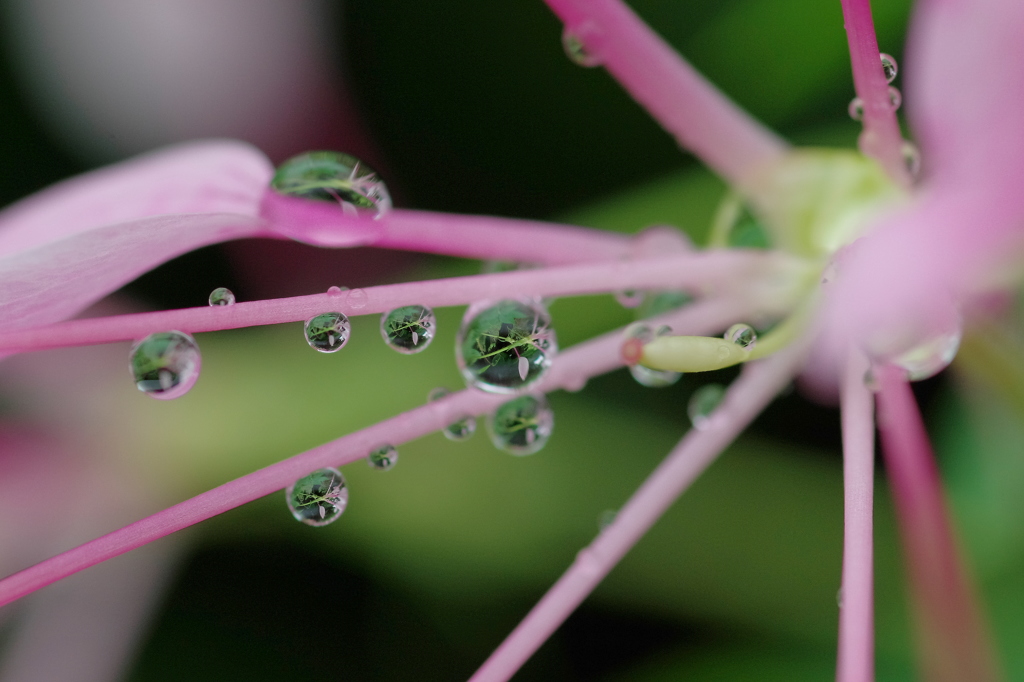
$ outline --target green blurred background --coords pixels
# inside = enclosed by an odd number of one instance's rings
[[[671,389],[644,389],[622,371],[593,380],[580,393],[552,395],[557,427],[549,445],[537,455],[518,459],[493,450],[481,428],[469,443],[448,443],[438,433],[402,447],[400,465],[387,474],[349,465],[350,505],[341,521],[318,530],[293,522],[278,493],[188,531],[188,547],[128,673],[130,680],[252,680],[321,677],[351,680],[458,680],[467,678],[596,533],[601,513],[619,507],[689,426],[684,411],[690,393],[705,381],[729,381],[731,373],[686,378]],[[561,53],[559,24],[539,0],[436,0],[424,2],[354,0],[329,8],[336,64],[371,135],[373,153],[400,206],[558,220],[628,232],[667,222],[701,240],[725,188],[675,145],[602,70],[577,68]],[[791,392],[776,402],[677,504],[515,679],[519,680],[822,680],[833,676],[843,515],[838,413]],[[189,396],[169,404],[143,399],[120,374],[105,389],[118,414],[105,435],[114,458],[172,502],[422,403],[431,387],[461,385],[450,353],[461,310],[441,310],[435,346],[414,357],[398,356],[379,342],[376,319],[357,319],[349,346],[336,356],[320,356],[303,345],[298,325],[201,335],[205,373]],[[634,0],[634,8],[740,105],[796,143],[851,146],[859,129],[845,114],[852,91],[839,0]],[[1024,635],[1024,537],[1019,423],[1014,412],[963,375],[918,385],[972,560],[983,581],[1012,679],[1024,679],[1024,657],[1011,645]],[[311,248],[254,243],[202,249],[145,275],[122,293],[151,307],[201,305],[215,286],[231,287],[243,299],[477,272],[480,264],[368,250],[324,253]],[[40,114],[16,51],[7,50],[0,65],[0,204],[95,164]],[[877,604],[879,680],[913,680],[897,542],[883,475],[877,502]],[[551,310],[563,348],[633,319],[605,296],[555,302]],[[880,46],[900,59],[910,7],[901,0],[875,6]]]

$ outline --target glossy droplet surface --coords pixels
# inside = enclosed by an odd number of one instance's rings
[[[362,310],[367,306],[368,300],[368,295],[363,289],[359,288],[348,290],[345,291],[345,302],[354,310]]]
[[[330,151],[316,151],[298,155],[286,161],[278,167],[271,182],[272,188],[282,194],[314,200],[338,203],[347,214],[378,217],[390,210],[392,204],[388,188],[372,168],[357,158],[347,154]]]
[[[936,335],[908,350],[887,358],[888,362],[905,370],[910,381],[916,381],[929,378],[937,374],[949,366],[957,354],[962,338],[962,327],[957,327]]]
[[[757,335],[755,330],[749,325],[742,323],[738,323],[731,326],[724,334],[725,339],[734,343],[747,350],[752,350],[756,344],[757,340]]]
[[[643,303],[645,296],[645,292],[641,290],[628,289],[620,291],[614,293],[615,300],[623,307],[629,309],[633,309],[638,307]]]
[[[589,36],[592,40],[596,33],[586,24],[585,26],[574,29],[567,27],[563,30],[561,40],[564,52],[573,63],[579,66],[591,68],[599,66],[602,62],[601,57],[585,44]]]
[[[545,445],[553,430],[554,415],[545,398],[537,396],[523,396],[507,402],[500,406],[488,420],[488,429],[492,442],[497,448],[518,456],[533,454],[538,451]]]
[[[210,306],[228,306],[232,305],[236,302],[236,298],[232,291],[224,287],[218,287],[211,292],[208,301]]]
[[[311,526],[324,526],[336,520],[344,511],[347,505],[349,493],[342,473],[335,468],[322,468],[300,479],[285,490],[286,501],[289,509],[295,519]]]
[[[328,312],[311,318],[305,323],[304,330],[306,340],[309,346],[320,352],[333,353],[343,348],[349,339],[350,331],[350,324],[347,316],[339,312]]]
[[[902,103],[902,93],[898,88],[891,86],[888,89],[888,93],[890,105],[893,110],[899,109]]]
[[[501,393],[512,393],[533,384],[546,373],[557,350],[557,344],[550,317],[545,308],[535,300],[506,300],[495,303],[484,303],[473,306],[467,311],[457,336],[456,353],[459,368],[467,383],[486,391]]]
[[[850,102],[848,106],[848,113],[852,120],[859,122],[863,120],[864,114],[864,101],[859,97],[854,97]]]
[[[905,167],[912,178],[916,179],[919,177],[921,169],[921,155],[917,146],[913,143],[909,141],[904,141],[901,147],[901,153]]]
[[[129,370],[138,389],[151,397],[164,400],[177,398],[188,392],[196,382],[200,373],[201,357],[197,343],[190,335],[179,331],[170,331],[151,334],[133,345],[130,350]]]
[[[385,342],[393,349],[404,354],[412,354],[420,352],[428,347],[434,337],[436,326],[436,320],[433,311],[428,307],[417,305],[411,305],[395,309],[381,316],[380,330]]]
[[[456,420],[451,423],[442,430],[443,435],[450,440],[455,441],[464,441],[471,437],[475,432],[477,423],[475,417],[466,415]],[[448,396],[452,393],[443,387],[439,387],[432,390],[428,396],[428,402],[435,402]]]
[[[328,296],[339,297],[349,288],[345,287],[332,286],[328,288],[327,292]]]
[[[692,395],[688,405],[687,413],[694,428],[702,431],[711,425],[711,416],[720,404],[725,393],[724,387],[718,384],[707,384],[696,390]]]
[[[885,53],[881,53],[880,58],[884,76],[886,79],[887,83],[892,83],[898,75],[898,65],[895,59],[891,56]]]
[[[649,368],[639,364],[635,364],[628,367],[631,375],[636,382],[643,386],[653,388],[661,388],[673,385],[681,379],[682,373],[666,370],[658,370]],[[626,339],[638,339],[644,344],[649,343],[659,336],[669,335],[672,331],[669,327],[663,326],[656,331],[646,324],[640,323],[635,323],[626,328],[624,335]]]
[[[394,467],[398,460],[398,451],[394,446],[387,444],[378,447],[370,452],[367,459],[368,465],[372,468],[383,471],[387,471]]]

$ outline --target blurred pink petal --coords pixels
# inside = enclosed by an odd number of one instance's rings
[[[1024,63],[1024,4],[1018,0],[925,0],[918,3],[908,46],[905,74],[907,110],[922,148],[922,160],[930,182],[944,189],[984,189],[1002,201],[1021,206],[1024,199],[1024,129],[1020,117],[1024,107],[1024,83],[1019,66]]]

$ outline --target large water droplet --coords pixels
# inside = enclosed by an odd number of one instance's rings
[[[898,75],[898,65],[895,59],[891,56],[885,53],[881,53],[880,56],[884,77],[886,78],[887,83],[892,83]]]
[[[236,298],[234,294],[230,289],[223,287],[218,287],[211,292],[208,301],[210,306],[228,306],[232,305],[236,302]]]
[[[757,340],[757,333],[751,326],[743,323],[738,323],[733,325],[725,332],[724,336],[725,340],[730,341],[744,349],[750,351],[755,347]]]
[[[373,449],[369,454],[367,459],[368,465],[372,468],[383,471],[387,471],[394,467],[398,460],[398,452],[396,448],[389,444],[385,444]]]
[[[678,382],[682,376],[682,373],[672,371],[652,369],[639,364],[629,365],[629,370],[634,380],[642,386],[654,388],[668,387]],[[646,344],[651,342],[658,336],[665,336],[671,334],[671,329],[664,325],[656,331],[646,324],[640,323],[635,323],[626,328],[624,336],[627,340],[635,338]]]
[[[340,312],[328,312],[316,316],[310,319],[305,323],[304,330],[306,340],[309,346],[320,352],[331,353],[338,351],[346,345],[350,334],[350,324],[348,318]]]
[[[710,428],[712,415],[721,402],[725,392],[724,387],[718,384],[706,384],[698,389],[693,393],[689,402],[687,412],[693,427],[699,430]]]
[[[848,114],[854,121],[861,122],[864,116],[864,102],[862,98],[858,97],[854,97],[850,102],[848,106]]]
[[[577,65],[590,68],[600,66],[602,62],[602,58],[595,50],[593,43],[600,33],[592,23],[586,23],[573,28],[565,27],[562,34],[562,45],[565,53],[572,62]]]
[[[381,316],[380,332],[385,341],[390,347],[403,354],[414,354],[426,349],[430,344],[435,334],[436,322],[434,314],[430,308],[419,305],[412,305],[397,308]]]
[[[889,104],[894,111],[899,109],[902,103],[902,94],[900,90],[894,86],[890,86],[888,89]]]
[[[175,399],[187,393],[197,381],[200,372],[201,358],[197,343],[190,335],[179,331],[170,331],[151,334],[131,346],[129,369],[138,389],[156,399]]]
[[[455,441],[463,441],[468,439],[475,433],[476,427],[476,421],[475,417],[467,415],[459,418],[451,423],[442,430],[443,435],[450,440]],[[428,396],[428,402],[434,402],[443,399],[452,393],[443,387],[439,387],[432,390]]]
[[[546,443],[552,432],[554,420],[553,412],[544,397],[527,395],[516,398],[503,404],[489,418],[487,424],[491,439],[496,447],[518,456],[533,454],[541,449]]]
[[[468,384],[489,392],[508,393],[520,390],[536,382],[546,373],[557,350],[557,343],[549,315],[542,305],[533,300],[505,300],[495,303],[485,303],[474,305],[467,311],[457,336],[456,353],[459,368]]]
[[[341,472],[333,468],[322,468],[300,479],[286,489],[285,494],[288,507],[295,519],[311,526],[324,526],[336,520],[344,511],[347,505],[349,493],[345,480]]]
[[[347,154],[329,151],[316,151],[298,155],[286,161],[278,167],[271,183],[272,188],[282,194],[309,199],[339,203],[346,214],[379,217],[391,209],[391,199],[387,187],[372,168],[357,158]]]
[[[949,366],[957,354],[962,338],[962,329],[958,324],[956,327],[937,334],[908,350],[887,358],[888,362],[905,370],[910,381],[916,381],[929,378],[937,374]]]

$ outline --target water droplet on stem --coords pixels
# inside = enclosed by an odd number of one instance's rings
[[[547,442],[552,432],[554,420],[553,412],[544,397],[527,395],[514,399],[503,404],[489,418],[487,424],[492,443],[498,448],[517,456],[530,455],[540,450]]]
[[[286,501],[289,509],[295,519],[310,526],[324,526],[330,524],[342,514],[347,506],[349,493],[345,480],[341,472],[333,468],[323,468],[301,478],[285,490]]]
[[[218,287],[212,291],[209,297],[208,302],[210,306],[229,306],[235,304],[236,298],[234,294],[230,289],[223,287]]]
[[[330,353],[336,352],[345,346],[349,338],[350,332],[350,324],[347,316],[339,312],[328,312],[316,316],[310,319],[305,323],[304,332],[308,345],[319,352]]]
[[[197,343],[190,335],[179,331],[170,331],[151,334],[134,344],[130,350],[129,370],[138,389],[151,397],[164,400],[177,398],[188,392],[197,381],[201,366],[201,357]]]
[[[338,203],[346,214],[371,216],[377,218],[389,211],[392,204],[388,189],[377,173],[364,162],[351,155],[330,151],[314,151],[295,156],[278,166],[270,186],[281,194],[319,201]]]
[[[506,300],[495,303],[484,303],[473,306],[467,311],[457,336],[456,353],[459,369],[468,384],[489,392],[508,393],[520,390],[538,381],[550,368],[553,356],[557,351],[557,343],[550,317],[545,308],[535,300]]]

